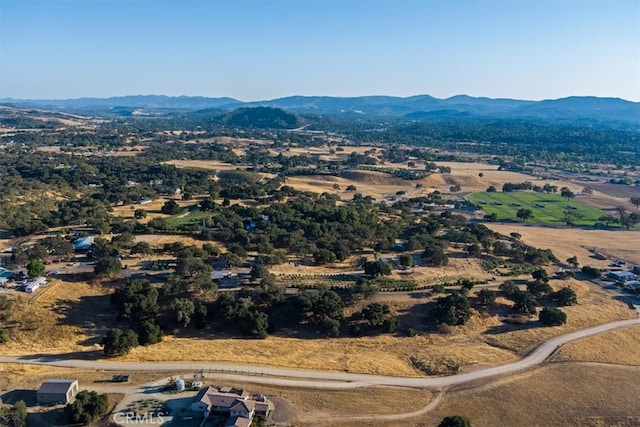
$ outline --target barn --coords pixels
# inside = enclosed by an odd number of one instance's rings
[[[43,382],[37,392],[37,402],[42,405],[49,404],[66,404],[73,400],[77,393],[79,388],[77,379],[52,379]]]

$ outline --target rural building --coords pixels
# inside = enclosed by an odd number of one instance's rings
[[[74,379],[53,379],[43,382],[37,392],[37,402],[42,405],[51,404],[66,404],[73,400],[79,390],[78,381]]]
[[[0,285],[1,285],[5,283],[12,278],[13,278],[14,274],[13,272],[7,269],[0,267]]]
[[[249,427],[251,424],[251,420],[247,418],[237,416],[233,416],[228,418],[225,422],[224,427]]]
[[[147,198],[145,199],[140,199],[136,201],[136,204],[143,205],[148,204],[152,202],[152,199]]]
[[[228,279],[233,277],[233,273],[231,271],[219,270],[213,270],[211,274],[211,279],[214,280],[221,280],[226,278]]]
[[[241,417],[249,419],[253,418],[255,411],[255,401],[251,400],[246,400],[236,399],[233,404],[229,409],[230,415],[232,417]]]
[[[46,284],[46,278],[44,277],[38,277],[24,284],[24,291],[27,293],[32,293],[36,290],[41,286],[45,284]]]
[[[633,273],[639,275],[640,275],[640,265],[634,265],[633,269],[632,270]]]
[[[630,271],[612,271],[608,274],[608,278],[609,278],[618,282],[628,282],[636,280],[637,278],[636,274],[635,274]]]
[[[91,248],[93,244],[95,239],[94,236],[89,236],[85,237],[82,237],[77,239],[74,243],[74,251],[87,251]]]
[[[257,395],[252,398],[245,392],[236,393],[227,387],[217,388],[210,386],[201,390],[197,396],[195,401],[190,405],[190,410],[198,412],[204,412],[206,419],[211,413],[227,415],[229,417],[226,421],[225,426],[232,427],[249,426],[255,415],[266,416],[269,412],[269,403],[265,397],[261,395]]]

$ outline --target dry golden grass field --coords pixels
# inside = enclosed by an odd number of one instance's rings
[[[550,248],[562,263],[571,256],[576,256],[581,265],[589,265],[600,268],[609,266],[610,260],[599,260],[593,257],[593,253],[588,250],[592,248],[597,248],[598,252],[609,256],[613,259],[624,259],[635,264],[640,264],[640,231],[606,230],[591,230],[564,228],[533,227],[518,225],[491,223],[486,223],[487,227],[502,234],[508,235],[512,232],[521,233],[521,240],[530,245],[541,248]]]
[[[443,174],[435,173],[423,179],[415,180],[403,180],[381,172],[361,171],[348,171],[339,177],[318,175],[319,176],[295,176],[287,178],[287,183],[297,189],[319,193],[326,192],[336,192],[344,199],[350,199],[353,195],[343,190],[349,185],[355,185],[360,193],[379,199],[394,196],[397,191],[407,191],[405,197],[417,197],[435,190],[448,193],[451,185],[460,185],[463,193],[468,193],[485,191],[490,185],[494,186],[500,190],[504,183],[530,181],[555,185],[559,188],[566,186],[577,194],[581,193],[585,183],[556,180],[541,180],[528,174],[506,171],[499,171],[497,165],[478,163],[450,162],[438,162],[438,165],[451,167],[451,174]],[[594,191],[593,195],[579,198],[581,202],[603,209],[612,210],[619,206],[623,206],[630,210],[634,209],[627,198],[617,197],[598,191]],[[307,150],[326,159],[340,158],[340,155],[328,155],[328,151],[323,149]],[[389,163],[379,166],[390,169],[408,169],[406,164]],[[414,189],[417,183],[423,184],[424,188],[419,190]],[[417,162],[416,167],[417,171],[423,169],[423,164]],[[342,190],[333,190],[333,184],[338,184]],[[362,149],[369,149],[372,147],[358,147]],[[481,172],[484,177],[478,177]]]
[[[270,337],[256,345],[254,341],[222,338],[216,339],[204,339],[196,337],[167,337],[162,343],[147,347],[138,347],[122,360],[211,360],[212,353],[219,361],[240,361],[248,363],[355,372],[411,376],[423,375],[411,363],[411,358],[425,363],[432,372],[450,372],[457,369],[466,370],[479,366],[500,364],[517,359],[515,354],[525,351],[555,335],[613,320],[628,318],[634,314],[623,303],[613,300],[610,295],[588,283],[573,280],[568,282],[551,281],[555,289],[568,284],[576,291],[580,304],[564,308],[568,315],[568,325],[552,328],[521,328],[504,326],[497,315],[477,315],[465,326],[452,328],[446,333],[429,333],[414,337],[406,337],[385,335],[374,337],[328,339],[315,339]],[[401,317],[406,326],[422,322],[422,307],[434,300],[432,296],[415,296],[384,294],[376,296],[376,301],[389,304]]]
[[[577,361],[633,365],[640,369],[640,327],[636,326],[595,336],[567,344],[561,348],[559,352],[554,355],[552,361]]]
[[[478,280],[487,280],[494,275],[483,270],[478,259],[469,258],[459,250],[448,250],[449,262],[446,266],[430,267],[416,265],[408,270],[402,271],[394,269],[388,277],[392,279],[409,279],[414,280],[420,285],[448,282],[453,282],[460,278],[466,278]],[[372,260],[374,259],[373,250],[365,250],[361,256],[354,256],[344,261],[320,266],[309,264],[296,263],[292,257],[291,262],[277,265],[270,268],[270,272],[284,280],[283,275],[308,276],[312,282],[315,275],[341,273],[360,269],[359,262],[362,257]],[[381,256],[386,259],[397,259],[398,253],[382,253]]]
[[[386,336],[372,337],[328,339],[307,339],[270,337],[258,343],[254,340],[236,339],[222,339],[204,340],[200,339],[167,337],[159,345],[137,348],[118,360],[135,361],[181,360],[198,361],[212,360],[214,354],[215,360],[300,368],[416,377],[423,375],[410,364],[409,357],[413,356],[423,360],[434,360],[434,368],[440,368],[440,364],[468,365],[473,364],[497,364],[515,360],[514,355],[507,351],[489,346],[475,339],[463,336],[455,336],[448,339],[438,337],[424,336],[405,338]]]
[[[147,214],[147,216],[137,221],[145,224],[154,218],[166,218],[170,215],[163,214],[161,211],[162,206],[169,200],[175,200],[181,208],[187,208],[193,206],[198,202],[194,201],[185,201],[175,198],[162,197],[145,204],[135,204],[116,206],[113,210],[112,215],[121,217],[124,219],[133,219],[134,217],[135,210],[140,209],[144,210]]]
[[[344,191],[350,185],[355,185],[357,192],[366,196],[370,196],[378,200],[390,197],[395,196],[398,191],[406,191],[405,197],[417,197],[425,195],[434,190],[426,188],[416,189],[414,185],[425,180],[408,181],[393,177],[390,175],[382,172],[368,171],[348,171],[340,176],[316,175],[294,176],[286,178],[286,184],[291,186],[298,190],[312,192],[320,194],[325,192],[337,194],[344,200],[348,200],[352,199],[355,192]],[[332,189],[335,184],[339,184],[340,190]]]
[[[108,327],[114,324],[109,301],[110,295],[113,291],[111,287],[82,281],[72,282],[53,280],[49,284],[32,295],[24,294],[17,294],[9,319],[5,323],[5,327],[10,330],[11,340],[3,345],[2,351],[4,355],[49,354],[62,354],[100,350],[98,343]]]
[[[220,171],[227,170],[243,170],[248,168],[248,166],[243,166],[235,165],[223,162],[211,160],[170,160],[163,163],[173,165],[179,167],[187,167]]]
[[[445,416],[460,415],[468,417],[474,427],[516,426],[529,427],[617,426],[624,427],[638,426],[640,422],[640,407],[636,398],[640,393],[640,370],[636,367],[574,363],[568,364],[552,364],[499,381],[488,382],[485,386],[464,390],[447,392],[441,402],[425,415],[407,420],[383,421],[358,421],[359,426],[436,426]],[[353,422],[320,423],[315,425],[348,426]]]
[[[126,146],[126,147],[110,149],[107,153],[100,152],[100,156],[119,157],[133,157],[143,152],[149,146],[139,145]],[[62,151],[60,146],[39,146],[36,150],[47,153],[59,153]],[[76,154],[85,155],[90,155],[98,151],[94,148],[90,147],[75,147],[74,149]]]
[[[612,320],[627,318],[633,314],[626,306],[592,284],[573,280],[565,282],[551,281],[553,288],[569,285],[577,292],[579,305],[565,308],[568,315],[568,325],[552,328],[524,328],[504,327],[498,317],[498,313],[480,315],[476,313],[466,326],[451,328],[447,333],[427,333],[411,338],[402,336],[402,330],[396,335],[384,335],[372,337],[327,339],[280,337],[272,337],[259,341],[221,337],[206,330],[197,332],[189,331],[186,336],[169,336],[161,343],[152,346],[136,348],[121,360],[210,360],[215,354],[215,360],[342,371],[411,376],[423,375],[412,365],[411,358],[426,363],[432,372],[449,372],[457,369],[466,370],[482,365],[493,365],[515,360],[517,352],[524,351],[554,335]],[[4,345],[3,352],[8,355],[43,354],[62,354],[72,352],[87,352],[98,356],[101,348],[97,343],[108,327],[112,326],[115,316],[109,304],[109,294],[114,291],[111,286],[81,282],[65,282],[57,280],[33,296],[19,295],[8,323],[12,339]],[[429,294],[411,296],[381,293],[376,297],[377,301],[389,304],[401,317],[401,328],[422,325],[425,307],[435,298]]]
[[[354,414],[383,415],[411,412],[428,404],[431,400],[433,395],[428,391],[397,388],[369,387],[365,389],[347,390],[315,391],[307,389],[288,389],[272,387],[267,391],[289,401],[298,415],[293,421],[294,425],[298,422],[302,425],[312,425],[324,418],[353,416]],[[261,390],[261,386],[257,385],[253,388]]]
[[[516,328],[512,330],[508,327],[503,327],[504,332],[483,335],[486,341],[496,346],[518,352],[524,352],[555,335],[583,328],[616,320],[630,318],[637,315],[635,311],[629,309],[627,305],[613,298],[613,295],[588,282],[571,279],[565,281],[551,280],[550,283],[555,291],[564,286],[569,286],[575,291],[578,297],[578,305],[561,308],[567,315],[567,324],[560,327],[538,327],[522,330]]]
[[[435,426],[445,416],[459,414],[468,417],[475,427],[518,426],[636,426],[640,421],[640,409],[635,396],[640,395],[640,369],[634,367],[588,363],[563,363],[550,364],[506,378],[480,381],[476,383],[449,389],[431,409],[422,415],[406,418],[405,414],[422,409],[432,401],[436,394],[425,390],[405,389],[397,387],[372,387],[350,390],[319,390],[265,385],[240,382],[217,381],[214,376],[207,378],[206,383],[231,386],[265,394],[275,405],[273,420],[287,425],[324,426],[351,426],[355,424],[365,426]],[[1,389],[35,389],[44,379],[58,377],[77,377],[81,385],[91,386],[110,378],[110,373],[73,369],[41,367],[11,364],[3,366],[5,374]],[[133,373],[133,384],[140,384],[188,373],[168,372],[143,373]],[[380,416],[398,415],[397,419],[387,420]]]

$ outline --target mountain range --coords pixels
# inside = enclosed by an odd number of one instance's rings
[[[419,95],[407,97],[379,96],[345,97],[313,96],[294,96],[261,101],[245,102],[226,97],[217,98],[194,96],[135,95],[107,98],[86,98],[53,100],[49,99],[31,100],[6,98],[0,100],[0,104],[31,108],[42,108],[60,111],[87,113],[135,114],[164,114],[212,109],[228,111],[240,108],[263,107],[279,108],[292,113],[357,117],[404,117],[417,120],[434,117],[441,118],[459,118],[472,116],[496,118],[524,118],[558,120],[575,120],[618,121],[640,123],[640,103],[617,98],[583,97],[576,96],[552,100],[532,101],[512,99],[497,99],[459,95],[444,99],[440,99],[427,95]]]

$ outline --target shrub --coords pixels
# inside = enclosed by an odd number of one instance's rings
[[[499,289],[503,294],[506,298],[511,299],[520,291],[517,285],[513,281],[509,280],[502,283],[499,287]]]
[[[107,257],[100,258],[94,267],[94,273],[99,276],[107,276],[111,275],[116,274],[122,269],[122,265],[119,259],[115,257],[111,256],[105,256]]]
[[[469,302],[466,296],[459,293],[455,292],[445,297],[439,298],[436,303],[436,306],[433,312],[433,316],[437,322],[449,325],[463,325],[468,321],[471,316],[471,310]]]
[[[567,318],[566,313],[557,308],[549,307],[545,308],[540,312],[539,317],[540,322],[546,326],[557,326],[565,324]]]
[[[527,290],[537,298],[541,297],[552,292],[553,290],[549,283],[544,281],[539,280],[535,280],[532,282],[527,283]]]
[[[538,304],[537,300],[531,293],[519,291],[519,292],[515,294],[513,298],[514,304],[513,309],[517,312],[523,313],[527,313],[532,315],[536,313],[536,308]]]
[[[424,260],[431,264],[435,266],[440,266],[447,265],[449,260],[441,246],[434,245],[426,248],[421,256]]]
[[[491,305],[495,302],[497,295],[498,294],[494,291],[489,289],[484,289],[480,290],[478,294],[478,299],[481,305],[486,307],[487,306]]]
[[[144,321],[140,327],[139,340],[139,344],[144,346],[161,342],[163,337],[163,333],[161,329],[157,323],[153,320],[149,319]]]
[[[563,306],[569,306],[577,304],[577,296],[574,290],[568,287],[564,287],[552,294],[552,298],[558,305]]]
[[[594,267],[588,266],[583,266],[582,268],[582,272],[586,275],[592,278],[598,278],[602,277],[602,274],[600,270]]]
[[[406,335],[409,337],[413,337],[418,335],[418,331],[414,328],[408,328],[406,331]]]
[[[23,427],[27,427],[27,410],[25,402],[21,400],[10,406],[6,406],[0,407],[0,426]]]
[[[126,354],[133,348],[139,345],[137,334],[132,330],[127,330],[126,332],[118,328],[113,328],[107,333],[106,337],[102,340],[101,344],[104,348],[103,350],[106,356],[118,356]]]
[[[437,427],[471,427],[470,421],[466,418],[462,416],[457,415],[455,416],[448,416],[443,419]]]

